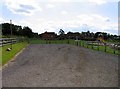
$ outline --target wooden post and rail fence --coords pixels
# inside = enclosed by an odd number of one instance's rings
[[[26,41],[25,40],[24,38],[0,38],[0,46],[11,45],[12,48],[12,44],[16,44],[15,43]]]

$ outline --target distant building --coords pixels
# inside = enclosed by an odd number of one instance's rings
[[[68,32],[67,34],[67,38],[72,39],[80,39],[80,33],[78,32],[72,33],[74,32]]]
[[[45,32],[41,34],[41,38],[45,40],[52,40],[56,39],[57,35],[57,34],[54,33],[56,32],[46,32],[48,31]]]
[[[92,41],[96,40],[94,37],[94,33],[90,33],[89,31],[85,32],[82,32],[80,36],[80,39],[83,40]]]

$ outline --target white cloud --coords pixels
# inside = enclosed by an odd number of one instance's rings
[[[0,18],[0,23],[10,23],[10,18],[9,20],[4,18],[3,17],[2,15]]]
[[[77,14],[66,9],[68,8],[66,6],[64,10],[64,4],[58,3],[56,5],[56,2],[65,2],[65,7],[66,5],[66,3],[78,1],[80,2],[95,3],[95,5],[100,5],[109,2],[110,0],[109,1],[105,0],[45,0],[49,2],[43,3],[42,2],[44,1],[36,0],[4,0],[4,2],[6,5],[8,9],[9,9],[16,14],[19,14],[30,15],[29,17],[21,18],[21,20],[19,21],[13,21],[14,24],[19,24],[23,26],[28,26],[33,29],[34,32],[38,32],[41,33],[47,30],[48,31],[53,31],[58,32],[60,28],[64,28],[64,30],[69,31],[67,30],[72,29],[74,28],[79,29],[86,24],[89,28],[90,29],[96,29],[96,31],[103,31],[111,29],[117,30],[117,23],[112,23],[110,18],[108,17],[103,16],[99,14],[81,14],[85,12],[81,12],[79,10]],[[44,8],[53,8],[56,9],[52,11]],[[41,14],[41,12],[43,9],[44,11]],[[40,7],[43,6],[42,8]],[[63,7],[59,7],[62,6],[63,6]],[[26,9],[24,8],[27,7]],[[92,12],[91,9],[90,11]],[[15,17],[18,18],[20,17]],[[0,20],[1,22],[1,18]],[[79,16],[76,16],[77,15]]]
[[[52,4],[47,4],[47,8],[54,8],[56,6]]]
[[[70,2],[74,0],[72,0],[46,0],[49,2]]]
[[[69,13],[67,11],[63,11],[62,10],[61,14],[65,15]]]
[[[20,21],[18,24],[22,24],[24,27],[24,25],[28,26],[32,28],[34,32],[37,32],[42,33],[46,31],[50,31],[54,32],[53,31],[57,33],[58,32],[60,28],[64,28],[62,29],[66,31],[64,32],[68,32],[71,28],[71,30],[74,29],[74,28],[79,30],[80,31],[79,29],[82,29],[83,25],[84,27],[87,26],[86,28],[88,28],[88,30],[92,31],[93,29],[97,32],[98,31],[108,31],[112,29],[115,31],[119,30],[117,28],[117,23],[112,23],[111,20],[109,22],[105,20],[109,19],[109,17],[105,17],[101,15],[95,14],[82,14],[78,16],[75,17],[77,18],[66,20],[61,20],[63,19],[55,20],[49,20],[45,18],[41,18],[43,19],[39,18],[39,19],[36,17],[33,18],[35,19],[29,18],[25,19]],[[84,32],[84,29],[83,30]]]
[[[81,20],[80,24],[86,24],[90,27],[92,27],[88,29],[96,29],[96,31],[101,31],[106,32],[106,29],[108,31],[112,29],[113,31],[113,32],[118,30],[117,27],[118,29],[117,23],[115,23],[111,22],[110,18],[109,17],[105,17],[100,15],[95,14],[91,14],[87,15],[83,15],[79,16],[80,22]],[[109,20],[109,21],[108,22],[108,20]]]
[[[41,0],[41,2],[53,2],[55,3],[59,2],[57,3],[62,2],[68,3],[71,2],[75,2],[88,3],[89,2],[94,3],[99,5],[104,4],[110,2],[119,2],[119,0]]]
[[[4,0],[3,2],[7,7],[9,10],[16,14],[20,14],[29,15],[33,14],[35,11],[42,11],[42,8],[39,6],[38,1],[39,0],[34,1],[36,0]]]
[[[3,18],[0,17],[0,23],[3,23],[4,22]]]
[[[90,15],[86,14],[82,14],[76,17],[82,22],[80,23],[84,23],[82,24],[86,23],[90,25],[91,24],[92,25],[97,24],[108,23],[108,19],[110,22],[110,18],[109,17],[105,17],[97,14],[88,14]]]
[[[99,5],[107,3],[107,1],[105,0],[89,0],[89,2],[94,3]]]

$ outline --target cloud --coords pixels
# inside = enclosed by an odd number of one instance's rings
[[[65,15],[69,13],[66,11],[61,11],[61,14]]]
[[[1,16],[0,19],[0,23],[10,23],[10,19],[3,18],[3,16]]]
[[[20,5],[21,8],[31,10],[32,9],[36,9],[30,5]]]
[[[57,3],[63,2],[67,3],[71,2],[75,2],[88,3],[94,3],[99,5],[111,2],[119,2],[119,0],[41,0],[41,2],[51,2],[55,3],[59,2]]]
[[[70,2],[74,0],[72,0],[46,0],[49,2]]]
[[[26,13],[24,14],[30,14],[32,9],[33,11],[35,8],[30,5],[20,5],[20,9],[15,9],[14,11],[18,13],[24,13],[22,14]]]
[[[47,30],[48,31],[53,31],[58,32],[60,28],[64,28],[62,29],[66,31],[64,32],[70,31],[68,30],[81,31],[87,29],[91,30],[92,31],[109,31],[110,29],[117,30],[117,23],[112,23],[113,19],[110,19],[109,17],[98,14],[93,14],[92,12],[91,14],[92,10],[91,8],[89,9],[91,12],[86,14],[86,12],[82,11],[78,8],[77,9],[74,3],[72,6],[72,3],[68,4],[66,4],[66,3],[78,1],[78,2],[82,2],[93,3],[97,6],[97,5],[101,5],[110,2],[107,0],[44,0],[45,1],[47,2],[43,3],[43,0],[8,0],[4,0],[5,5],[6,5],[9,10],[16,14],[29,15],[28,17],[26,16],[21,16],[19,21],[17,20],[12,23],[14,23],[19,24],[23,26],[28,26],[32,28],[34,32],[38,32],[41,33]],[[66,2],[64,3],[56,3],[58,2]],[[19,17],[19,16],[15,18],[18,19]],[[85,8],[81,9],[84,10],[84,9]],[[43,11],[42,13],[40,12]],[[42,9],[41,7],[42,5]]]
[[[78,15],[77,17],[80,21],[82,24],[86,24],[86,23],[90,25],[93,25],[97,26],[101,24],[104,26],[106,24],[110,24],[108,22],[110,21],[110,18],[109,17],[105,17],[101,15],[97,14],[88,14],[90,15],[86,14],[80,14],[82,15]],[[109,21],[108,21],[108,20],[109,20]]]
[[[89,0],[89,2],[94,3],[99,5],[107,3],[107,1],[105,0]]]
[[[112,23],[109,17],[105,17],[101,15],[97,14],[82,14],[78,16],[75,17],[77,18],[65,20],[60,19],[58,20],[49,20],[45,18],[39,18],[39,19],[36,17],[33,18],[35,19],[29,18],[19,21],[21,22],[18,24],[22,24],[24,27],[24,25],[28,26],[32,28],[34,32],[37,32],[42,33],[46,31],[58,32],[61,27],[65,32],[72,31],[85,31],[89,30],[95,32],[100,31],[107,32],[111,32],[111,29],[116,32],[117,32],[118,29],[116,28],[118,27],[117,24],[118,23]],[[105,21],[107,20],[109,19],[109,21]]]
[[[4,20],[4,19],[0,17],[0,22],[1,24]]]
[[[36,1],[34,0],[13,0],[15,1],[11,0],[4,0],[3,2],[7,7],[9,10],[16,14],[22,14],[27,15],[31,15],[36,11],[42,11],[42,9],[39,5],[37,0]]]
[[[24,13],[22,14],[26,13],[24,14],[30,14],[30,11],[28,10],[20,9],[16,9],[18,10],[13,10],[18,13]]]
[[[52,4],[47,4],[47,8],[54,8],[56,6]]]

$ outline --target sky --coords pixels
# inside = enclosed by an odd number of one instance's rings
[[[29,26],[32,30],[33,32],[42,33],[46,31],[50,32],[54,32],[58,33],[60,29],[63,29],[65,32],[66,33],[70,31],[73,32],[84,32],[89,30],[91,32],[105,32],[118,35],[118,1],[120,0],[0,0],[0,13],[1,11],[0,18],[0,23],[9,23],[11,19],[12,21],[12,23],[18,25],[25,26]]]

